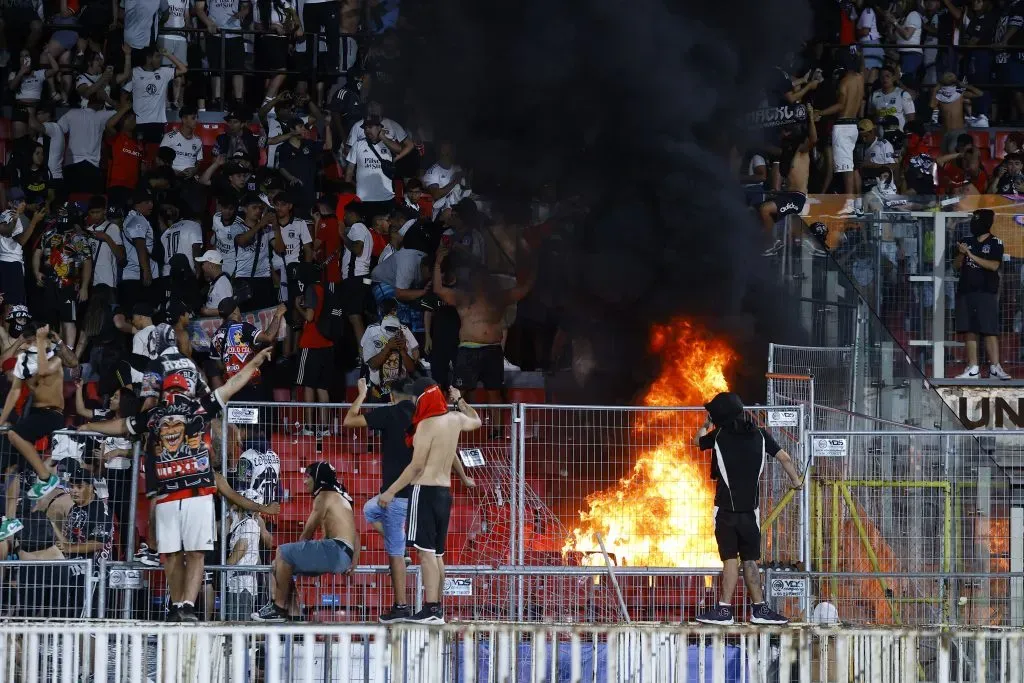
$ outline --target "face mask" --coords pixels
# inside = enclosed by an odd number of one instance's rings
[[[8,329],[9,335],[13,338],[20,338],[28,322],[20,322],[16,319],[8,322]]]
[[[988,228],[985,227],[984,224],[972,223],[971,228],[971,232],[974,237],[980,237],[988,232]]]

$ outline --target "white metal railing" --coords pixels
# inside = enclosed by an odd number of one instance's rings
[[[375,625],[327,626],[290,625],[178,626],[150,623],[10,622],[0,625],[0,679],[28,683],[81,680],[174,683],[198,683],[258,681],[278,683],[342,681],[362,683],[396,681],[405,683],[543,681],[557,682],[762,683],[780,680],[890,683],[999,681],[1009,683],[1024,682],[1024,632],[1013,630],[946,631],[934,630],[865,630],[798,627],[775,629],[732,627],[719,629],[658,626],[573,627],[552,625],[539,627],[490,623],[452,624],[442,627],[402,626],[389,629]]]

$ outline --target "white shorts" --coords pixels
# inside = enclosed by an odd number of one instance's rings
[[[853,155],[854,149],[858,141],[859,131],[856,124],[851,123],[847,124],[837,124],[832,127],[832,144],[834,168],[834,172],[839,173],[851,172],[854,170]]]
[[[184,37],[176,35],[160,35],[157,41],[159,46],[166,49],[170,53],[174,55],[178,60],[185,64],[188,64],[188,45],[187,41]],[[162,61],[162,66],[173,66],[173,62],[169,59],[165,57]]]
[[[157,551],[162,555],[181,551],[196,552],[213,550],[216,534],[214,501],[212,494],[182,500],[159,503],[156,507],[155,518],[157,537]]]

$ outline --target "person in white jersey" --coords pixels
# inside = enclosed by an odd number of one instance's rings
[[[273,267],[279,273],[280,283],[280,301],[288,303],[290,295],[294,296],[295,292],[290,292],[287,275],[287,264],[301,261],[308,262],[312,260],[312,240],[307,222],[294,216],[294,201],[290,193],[282,191],[274,199],[275,222],[271,246],[274,252],[272,260]]]
[[[235,276],[236,253],[237,249],[235,238],[246,231],[246,227],[238,211],[238,200],[233,194],[225,194],[217,197],[217,210],[213,217],[212,223],[214,246],[221,256],[223,272],[230,276]]]
[[[163,137],[160,143],[160,147],[167,147],[175,150],[175,157],[172,165],[172,169],[178,177],[191,178],[197,174],[199,164],[203,159],[203,142],[196,132],[197,122],[197,110],[193,107],[181,107],[179,112],[180,124],[178,129],[167,132]]]
[[[92,251],[93,269],[90,294],[84,318],[84,323],[76,353],[81,357],[88,345],[88,339],[100,334],[115,305],[119,271],[126,258],[120,228],[117,223],[108,219],[106,198],[102,195],[95,195],[90,200],[86,219],[85,234],[88,239]]]
[[[188,70],[187,65],[179,60],[164,49],[151,45],[143,51],[142,66],[133,68],[131,80],[123,87],[125,91],[131,93],[133,108],[136,115],[136,127],[141,141],[150,144],[159,144],[164,136],[167,120],[167,90],[176,76],[183,76]],[[173,68],[161,66],[163,57],[167,57],[173,64]]]
[[[188,63],[188,44],[185,34],[177,31],[186,27],[192,8],[192,0],[161,0],[161,11],[165,18],[157,42],[158,46],[177,58],[182,63]],[[173,83],[173,95],[175,108],[182,108],[184,93],[184,79],[180,76],[176,76]],[[163,62],[163,66],[174,66],[168,57]]]
[[[448,141],[444,141],[439,145],[438,161],[426,171],[422,179],[424,187],[434,200],[433,207],[433,215],[435,219],[441,211],[447,208],[451,208],[464,198],[472,194],[466,177],[462,168],[455,163],[455,154],[454,145]]]

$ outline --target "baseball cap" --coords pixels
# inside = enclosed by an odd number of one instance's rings
[[[165,392],[173,390],[189,391],[189,383],[186,377],[180,373],[174,373],[164,377],[162,384],[162,390]]]
[[[243,117],[243,113],[240,109],[236,108],[226,112],[224,115],[224,121],[237,120],[243,120],[247,117]]]
[[[264,205],[267,203],[257,194],[253,193],[249,193],[243,196],[239,206],[246,207],[254,205]]]
[[[211,249],[204,252],[201,256],[195,257],[195,261],[200,263],[205,262],[213,263],[219,265],[223,264],[223,257],[219,251]]]
[[[91,473],[85,469],[83,465],[74,459],[68,459],[66,466],[67,481],[73,484],[92,483],[93,479]]]
[[[218,312],[221,318],[226,318],[238,308],[238,303],[236,297],[226,297],[219,302],[218,307]]]
[[[134,317],[136,315],[151,318],[154,314],[154,308],[150,303],[141,302],[134,305],[131,312]]]
[[[26,197],[25,193],[22,188],[18,187],[11,187],[7,192],[7,197],[9,202],[19,201],[23,201]]]
[[[857,126],[860,131],[865,132],[872,131],[876,128],[874,122],[869,119],[860,119]]]
[[[13,210],[4,210],[0,215],[0,223],[6,224],[16,220],[17,216],[17,212]]]
[[[144,189],[138,189],[133,193],[132,200],[133,204],[138,204],[143,203],[147,201],[153,201],[153,196],[148,190]]]
[[[181,300],[173,299],[168,302],[165,313],[166,322],[171,325],[175,324],[181,316],[189,312],[189,308]]]
[[[246,167],[236,162],[232,162],[225,164],[224,173],[227,176],[238,174],[249,174],[250,170]]]
[[[383,126],[381,117],[377,116],[368,116],[363,120],[362,127],[363,129],[373,126]]]

